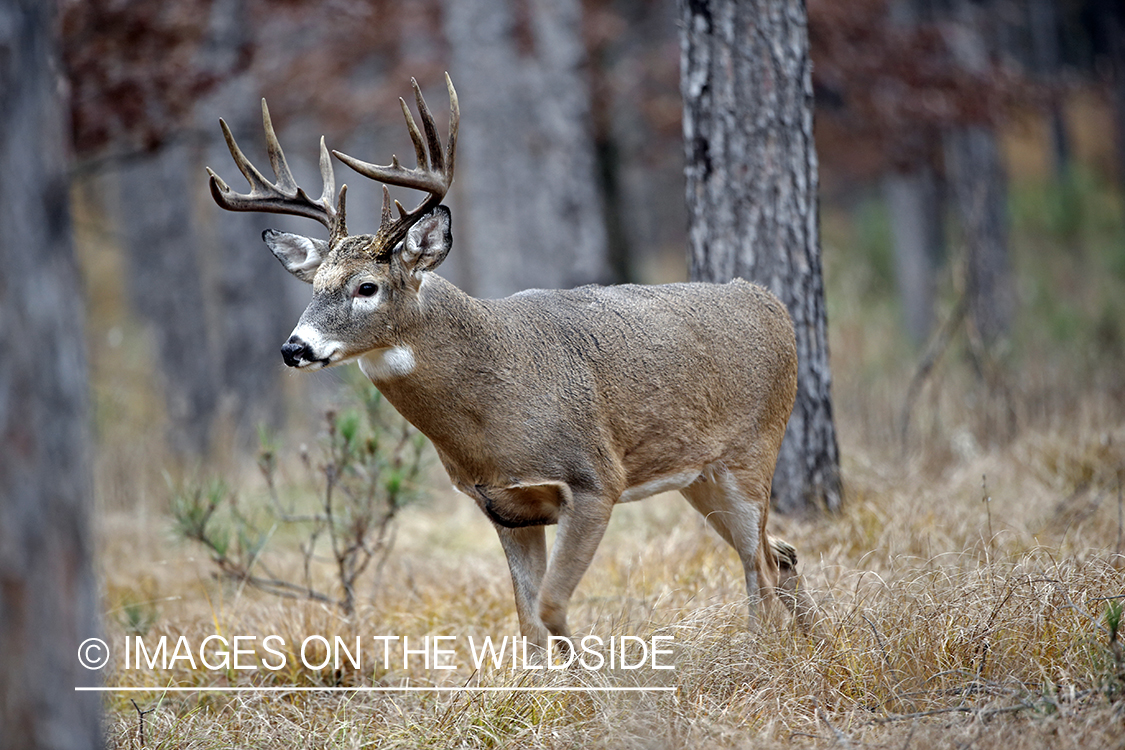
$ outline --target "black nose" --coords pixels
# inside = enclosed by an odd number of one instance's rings
[[[307,345],[299,338],[295,334],[281,347],[281,353],[286,364],[291,367],[297,367],[302,359],[307,358]]]

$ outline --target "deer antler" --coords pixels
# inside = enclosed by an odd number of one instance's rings
[[[335,150],[331,153],[358,173],[384,184],[381,222],[377,235],[380,239],[377,260],[387,260],[394,249],[405,237],[409,228],[435,207],[441,203],[453,180],[456,142],[459,120],[458,99],[450,77],[445,75],[450,103],[450,130],[447,145],[443,147],[432,116],[425,102],[416,80],[411,80],[425,135],[425,142],[405,102],[400,97],[400,103],[414,147],[418,166],[413,169],[403,168],[395,155],[389,166],[379,166],[359,160]],[[394,204],[399,213],[398,219],[392,219],[391,202],[387,185],[412,188],[429,194],[414,210],[408,211],[396,200]]]
[[[346,236],[345,207],[346,185],[340,188],[337,206],[332,205],[337,200],[334,173],[323,136],[320,143],[320,169],[323,181],[323,189],[320,199],[313,200],[296,184],[274,131],[265,98],[262,102],[263,123],[270,162],[277,180],[271,184],[249,161],[238,146],[226,122],[220,118],[221,128],[234,161],[250,185],[251,191],[245,195],[236,193],[212,170],[207,167],[212,195],[219,206],[227,210],[268,212],[301,216],[317,220],[329,230],[331,243]]]

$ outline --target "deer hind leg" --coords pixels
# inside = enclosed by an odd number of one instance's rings
[[[774,544],[764,530],[769,506],[770,477],[759,471],[734,469],[717,464],[705,471],[699,480],[681,491],[691,504],[703,515],[722,538],[736,550],[743,566],[752,624],[757,619],[760,602],[776,599],[781,570],[779,557],[773,548]],[[790,578],[781,578],[786,585]],[[786,568],[794,574],[796,568]]]
[[[783,540],[769,537],[769,552],[776,558],[778,569],[777,593],[780,599],[793,615],[801,631],[806,634],[812,634],[816,624],[816,606],[804,585],[797,569],[797,555],[794,547]]]

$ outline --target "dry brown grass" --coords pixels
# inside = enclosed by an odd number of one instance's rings
[[[145,710],[146,746],[156,748],[586,748],[884,747],[893,748],[1121,748],[1125,733],[1125,685],[1105,621],[1109,600],[1125,598],[1121,486],[1125,463],[1125,389],[1120,358],[1080,357],[1048,338],[1018,334],[1014,350],[997,355],[996,377],[974,375],[957,340],[921,392],[906,443],[899,438],[899,416],[916,357],[898,333],[891,306],[865,293],[864,265],[833,260],[831,243],[827,252],[836,405],[848,501],[838,517],[771,518],[772,529],[796,545],[807,584],[822,608],[821,638],[803,638],[776,612],[749,632],[737,558],[677,495],[620,507],[571,608],[570,625],[579,636],[674,635],[674,670],[532,672],[488,669],[476,675],[464,657],[453,672],[411,668],[312,671],[292,666],[278,672],[106,670],[106,684],[134,686],[363,686],[426,685],[558,688],[541,692],[374,694],[341,692],[106,694],[109,747],[139,747],[137,704]],[[143,381],[143,352],[106,350],[104,332],[93,332],[96,392],[102,415],[100,552],[108,641],[117,648],[131,622],[150,642],[163,635],[199,641],[211,634],[280,635],[291,645],[310,635],[410,636],[501,637],[519,631],[506,565],[490,525],[471,503],[437,488],[429,504],[404,514],[398,545],[378,590],[369,582],[353,619],[315,603],[282,601],[218,580],[201,550],[171,538],[162,454],[150,446],[163,427],[155,420],[137,437],[127,416],[153,410],[136,392],[113,383]],[[562,687],[674,686],[673,693],[566,692]],[[235,481],[248,504],[263,496],[261,481],[251,467]],[[292,446],[311,438],[294,433]]]
[[[1125,463],[1125,429],[1075,434],[1035,433],[934,474],[919,470],[920,455],[897,463],[851,453],[846,464],[850,502],[835,518],[774,519],[774,526],[799,547],[808,584],[823,607],[823,639],[805,639],[776,615],[748,633],[736,558],[678,496],[668,496],[621,508],[573,606],[571,621],[577,634],[675,636],[674,672],[565,670],[547,675],[504,669],[474,675],[466,657],[451,674],[423,668],[315,673],[296,667],[275,673],[109,671],[105,679],[113,685],[331,685],[675,686],[675,693],[277,694],[114,694],[107,697],[111,747],[136,747],[138,716],[128,698],[156,711],[144,718],[151,747],[715,747],[830,746],[1000,747],[1018,740],[1021,747],[1118,747],[1125,732],[1125,707],[1104,621],[1108,598],[1125,596],[1118,543],[1118,472]],[[487,523],[468,502],[444,495],[409,517],[385,584],[351,622],[321,605],[278,601],[213,579],[208,564],[185,544],[168,544],[165,516],[112,513],[104,528],[109,641],[121,643],[127,598],[154,600],[155,623],[145,638],[186,635],[196,644],[209,634],[279,634],[291,645],[309,634],[370,635],[497,637],[518,632],[505,564]],[[982,498],[981,476],[988,476],[989,510]]]

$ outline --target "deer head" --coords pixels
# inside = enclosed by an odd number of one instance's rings
[[[407,170],[394,156],[389,166],[377,166],[333,150],[331,154],[363,176],[384,183],[380,226],[374,234],[349,235],[346,226],[346,185],[341,187],[337,198],[331,158],[322,137],[320,145],[321,197],[314,200],[296,184],[272,126],[266,102],[262,101],[263,121],[269,157],[277,181],[271,183],[246,159],[225,122],[219,120],[231,155],[252,189],[246,194],[237,194],[209,167],[211,195],[226,210],[281,213],[315,219],[328,229],[328,240],[271,230],[262,233],[265,243],[290,273],[313,286],[314,297],[281,352],[287,365],[303,369],[316,369],[350,361],[368,352],[393,347],[397,330],[411,311],[426,272],[438,267],[448,253],[452,242],[449,209],[440,205],[453,180],[459,111],[455,89],[446,74],[450,106],[450,134],[444,147],[416,80],[411,79],[423,131],[419,130],[404,100],[399,99],[416,154],[417,166]],[[395,219],[387,184],[426,192],[426,198],[409,212],[397,201],[392,202],[399,215]]]

